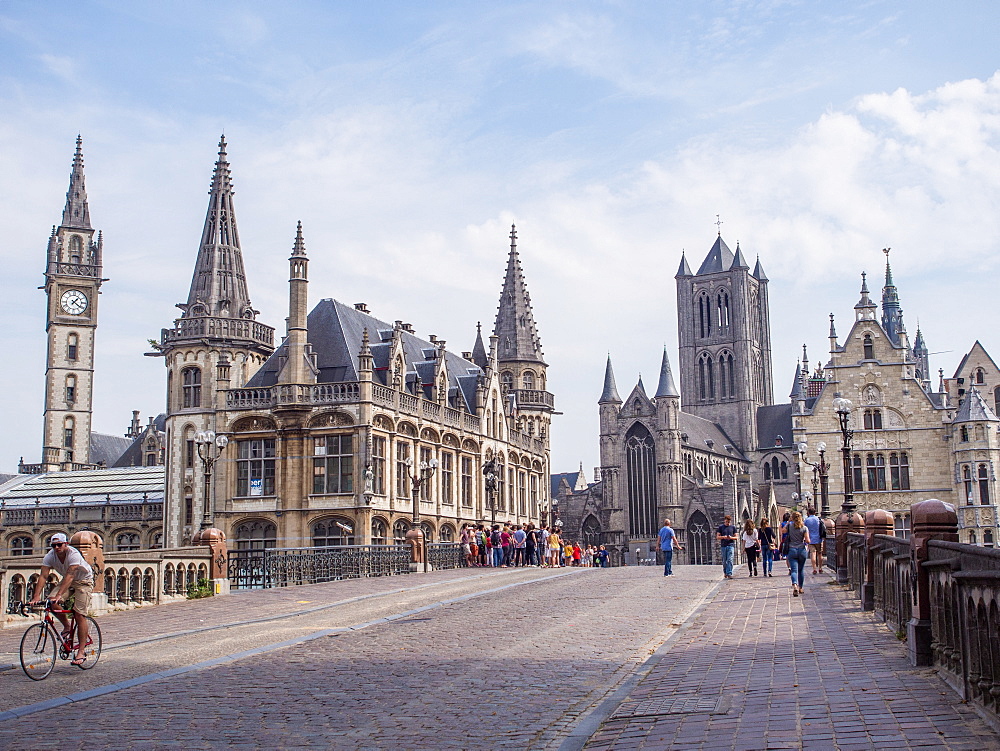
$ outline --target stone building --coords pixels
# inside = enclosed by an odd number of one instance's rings
[[[611,545],[626,552],[627,559],[647,557],[663,518],[670,518],[686,549],[678,556],[680,562],[711,563],[716,555],[715,528],[727,513],[737,520],[767,516],[775,521],[779,505],[792,505],[796,488],[792,442],[791,403],[773,405],[767,279],[759,259],[751,271],[739,247],[732,252],[719,235],[695,274],[683,255],[677,274],[677,321],[680,350],[680,389],[675,382],[667,352],[663,351],[657,389],[650,399],[640,378],[624,401],[618,393],[610,357],[599,402],[601,464],[595,482],[583,488],[560,482],[557,507],[568,537]]]
[[[853,499],[860,511],[883,509],[893,513],[897,535],[908,534],[910,505],[934,497],[959,508],[962,541],[993,545],[997,538],[998,457],[996,401],[1000,372],[980,343],[976,342],[951,379],[940,378],[937,390],[932,389],[928,351],[920,330],[911,346],[887,254],[881,317],[864,278],[851,329],[842,341],[838,338],[832,314],[829,334],[830,360],[807,382],[805,376],[793,402],[796,445],[804,444],[802,472],[810,471],[805,461],[817,463],[820,443],[825,444],[829,470],[830,510],[835,516],[844,498],[843,439],[833,400],[841,396],[853,402],[848,428],[853,431],[849,460]]]
[[[361,303],[350,305],[326,297],[308,311],[308,257],[300,223],[289,260],[289,312],[285,340],[275,347],[272,328],[258,320],[249,297],[233,203],[230,168],[223,139],[212,180],[209,207],[188,299],[172,328],[164,329],[154,355],[163,356],[167,371],[167,458],[165,535],[168,546],[184,545],[206,523],[223,529],[237,548],[383,543],[402,539],[417,517],[428,540],[455,540],[462,523],[493,519],[536,522],[546,508],[549,467],[549,423],[555,402],[546,388],[546,369],[512,230],[508,264],[494,329],[488,347],[479,333],[472,351],[455,354],[438,337],[419,338],[408,323],[380,321]],[[228,438],[228,445],[208,447],[219,459],[207,467],[201,455],[205,431]],[[497,480],[496,494],[486,495],[482,471],[489,465]],[[203,470],[215,469],[208,482]]]

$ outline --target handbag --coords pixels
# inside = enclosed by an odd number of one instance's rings
[[[789,540],[787,535],[788,534],[784,535],[780,545],[779,554],[782,556],[787,556],[789,553]]]

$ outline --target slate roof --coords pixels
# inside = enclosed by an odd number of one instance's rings
[[[109,466],[118,467],[144,466],[144,454],[142,442],[149,426],[147,424],[137,437],[133,439],[128,447],[114,463]],[[165,433],[166,413],[160,413],[153,421],[153,428],[161,433]]]
[[[978,340],[977,339],[970,351],[963,356],[955,371],[953,378],[957,378],[961,376],[962,371],[964,370],[969,359],[973,353],[977,348],[981,351],[993,366],[997,367],[996,363]]]
[[[610,355],[609,354],[607,361],[603,392],[598,403],[621,403],[616,387]]]
[[[985,421],[996,422],[1000,420],[983,398],[979,390],[973,386],[969,391],[959,407],[953,422],[958,423],[966,422]]]
[[[122,436],[91,432],[90,439],[90,464],[102,464],[109,467],[113,466],[129,447],[132,441]]]
[[[728,271],[732,268],[735,257],[733,253],[722,239],[720,234],[696,274],[700,275],[724,271]]]
[[[680,395],[674,381],[666,349],[665,346],[662,358],[660,375],[655,398],[666,397],[679,397]]]
[[[326,297],[316,305],[308,316],[308,341],[316,355],[318,370],[317,383],[353,382],[359,380],[357,355],[360,350],[364,329],[368,329],[375,370],[374,375],[375,381],[388,386],[389,358],[393,326],[353,307]],[[445,359],[450,380],[449,393],[459,399],[451,405],[474,413],[476,387],[482,370],[474,363],[446,350]],[[427,374],[433,371],[426,355],[438,349],[434,344],[402,330],[400,334],[405,363],[407,384],[414,384],[419,373],[427,384]],[[288,345],[285,340],[263,366],[246,384],[246,388],[266,388],[274,385],[277,381],[280,359],[284,357]]]
[[[574,471],[574,472],[554,474],[550,475],[551,483],[551,491],[550,498],[557,498],[561,481],[565,478],[571,490],[575,487],[579,477],[580,471]]]
[[[19,475],[0,486],[0,499],[6,508],[33,506],[37,498],[42,506],[66,505],[72,497],[78,505],[110,502],[114,504],[130,503],[143,500],[144,496],[149,501],[163,501],[166,469],[161,466],[46,473],[37,475]]]
[[[792,427],[792,404],[783,404],[760,406],[757,410],[757,445],[761,450],[776,447],[776,439],[779,434],[783,438],[782,446],[790,446],[793,440]]]
[[[745,456],[719,425],[709,420],[681,411],[678,415],[678,423],[681,433],[688,436],[686,444],[696,449],[722,456],[747,461]],[[728,444],[732,448],[728,452],[726,448]],[[712,441],[712,446],[707,445],[708,440]]]

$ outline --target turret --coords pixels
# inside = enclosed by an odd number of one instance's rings
[[[317,372],[309,353],[308,334],[308,261],[300,221],[297,226],[296,236],[289,262],[290,273],[289,280],[289,313],[285,363],[278,375],[278,383],[298,384],[315,383]]]
[[[897,346],[906,346],[905,337],[905,327],[903,323],[903,311],[900,304],[897,290],[893,282],[892,273],[889,258],[890,248],[884,248],[883,252],[886,256],[885,282],[882,295],[882,326],[891,342]]]

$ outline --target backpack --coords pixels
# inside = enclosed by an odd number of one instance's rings
[[[501,535],[499,531],[492,531],[490,538],[491,545],[494,547],[501,547]]]

